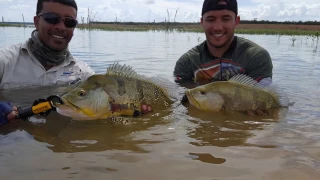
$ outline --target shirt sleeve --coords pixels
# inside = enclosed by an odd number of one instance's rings
[[[260,49],[259,47],[259,51],[257,51],[253,54],[252,59],[250,62],[246,71],[247,75],[253,78],[258,81],[259,81],[264,78],[268,78],[268,77],[272,78],[272,74],[273,66],[272,61],[270,55],[265,49]]]
[[[15,55],[16,54],[18,53],[17,50],[16,46],[10,46],[10,47],[3,49],[0,50],[0,83],[2,82],[3,74],[4,76],[5,69],[10,61],[12,61]]]
[[[192,61],[189,56],[188,53],[186,53],[180,57],[176,63],[175,67],[174,68],[174,73],[175,81],[178,82],[184,81],[188,81],[192,80],[194,76],[193,71],[191,65],[192,65]]]
[[[3,56],[2,55],[0,51],[0,84],[2,81],[2,79],[4,72],[5,65]]]
[[[260,84],[263,86],[268,86],[272,84],[272,80],[271,77],[266,77],[268,78],[264,78],[259,81],[259,85]]]

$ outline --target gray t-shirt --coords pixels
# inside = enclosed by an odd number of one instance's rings
[[[195,82],[203,80],[214,81],[224,81],[229,79],[233,76],[237,74],[245,74],[249,76],[258,81],[265,78],[272,78],[272,71],[273,67],[270,55],[265,49],[253,42],[243,38],[234,36],[235,37],[230,47],[224,55],[220,58],[215,57],[210,54],[207,45],[206,41],[198,45],[182,55],[176,63],[174,70],[174,75],[176,79],[176,82],[180,82],[193,80]]]

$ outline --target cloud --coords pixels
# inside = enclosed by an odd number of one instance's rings
[[[16,5],[11,5],[7,8],[9,8],[9,10],[16,11],[21,11],[23,9],[33,8],[29,5],[22,4],[18,4]]]
[[[295,4],[286,4],[279,2],[281,3],[275,3],[261,4],[257,5],[254,9],[250,7],[244,8],[239,10],[239,13],[241,17],[241,19],[251,20],[255,18],[259,20],[266,20],[285,21],[289,20],[290,21],[297,21],[301,20],[302,21],[306,21],[310,20],[312,21],[316,20],[318,21],[320,20],[320,16],[318,15],[320,11],[320,4],[309,4],[305,3]]]
[[[155,4],[155,0],[146,0],[145,3],[146,4]]]

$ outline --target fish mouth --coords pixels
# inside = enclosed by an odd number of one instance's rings
[[[61,99],[63,103],[64,104],[56,104],[57,108],[60,108],[65,106],[66,107],[70,108],[75,111],[81,111],[81,109],[77,106],[66,99],[62,98]]]
[[[75,120],[90,120],[107,119],[103,116],[105,115],[97,114],[91,115],[86,113],[83,109],[66,99],[62,98],[61,99],[63,103],[63,104],[58,103],[57,105],[56,103],[56,111],[60,114],[64,116],[70,117],[74,119]]]
[[[190,90],[186,90],[185,93],[187,97],[190,104],[200,109],[201,109],[201,106],[200,105],[191,94]]]
[[[86,119],[89,117],[82,111],[83,110],[71,102],[66,99],[62,98],[61,99],[63,103],[63,104],[58,103],[57,105],[56,103],[56,111],[60,114],[66,116],[67,116],[78,119]]]

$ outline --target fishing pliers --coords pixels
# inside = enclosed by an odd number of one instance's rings
[[[63,102],[59,96],[55,95],[51,95],[46,99],[39,99],[35,100],[32,106],[24,108],[18,107],[18,114],[16,115],[16,119],[22,119],[24,120],[34,115],[38,115],[37,114],[44,116],[47,116],[51,111],[52,110],[56,111],[55,103],[63,104]]]

